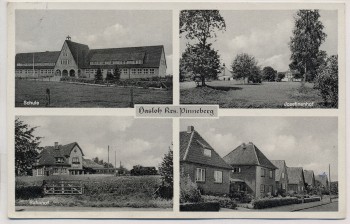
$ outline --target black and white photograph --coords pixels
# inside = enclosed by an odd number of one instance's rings
[[[338,108],[338,10],[301,9],[299,10],[181,10],[180,15],[180,25],[179,29],[180,37],[180,104],[217,104],[222,108]]]
[[[173,181],[172,119],[135,119],[131,117],[37,116],[18,116],[15,121],[15,200],[14,200],[16,212],[101,212],[146,211],[172,211]]]
[[[172,13],[168,10],[29,10],[15,10],[15,32],[15,107],[96,107],[125,108],[132,107],[136,104],[172,104]]]
[[[338,117],[222,117],[218,120],[186,119],[180,121],[180,211],[259,212],[333,212],[338,210]]]

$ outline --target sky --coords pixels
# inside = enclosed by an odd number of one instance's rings
[[[235,11],[229,10],[221,10],[220,13],[224,19],[226,24],[226,32],[217,31],[217,38],[210,41],[213,45],[213,48],[217,50],[221,58],[221,62],[225,64],[229,68],[236,55],[240,53],[247,53],[254,56],[258,60],[258,64],[262,67],[271,66],[278,71],[286,71],[289,69],[290,57],[290,50],[288,44],[292,35],[292,31],[294,26],[294,16],[297,12],[293,10],[239,10]],[[329,10],[320,10],[320,19],[324,26],[324,31],[327,35],[326,41],[321,45],[321,49],[326,51],[330,55],[337,54],[337,41],[338,37],[337,26],[337,11]],[[187,41],[185,35],[181,35],[181,52],[184,52]]]
[[[307,170],[314,170],[315,175],[320,174],[324,172],[328,173],[328,164],[331,164],[331,180],[338,180],[338,126],[336,117],[222,117],[218,119],[182,119],[180,123],[180,130],[185,132],[188,126],[194,126],[194,129],[223,157],[243,143],[253,142],[265,155],[269,160],[285,160],[288,167],[302,167]]]
[[[18,118],[33,127],[37,127],[33,135],[42,137],[40,146],[53,146],[55,141],[62,145],[77,142],[85,154],[84,158],[91,159],[97,156],[105,161],[108,161],[108,144],[110,148],[110,161],[114,166],[115,162],[115,150],[117,153],[117,168],[121,160],[123,166],[129,169],[134,165],[153,166],[158,167],[161,162],[163,157],[167,152],[172,143],[172,119],[135,119],[132,117],[110,117],[106,116],[102,117],[66,116],[20,116]]]
[[[164,45],[167,64],[167,74],[172,74],[172,16],[171,11],[161,10],[154,11],[150,10],[57,10],[16,10],[16,53],[34,52],[41,51],[60,51],[64,41],[69,34],[72,41],[87,44],[90,49],[108,48],[129,47],[157,45]]]

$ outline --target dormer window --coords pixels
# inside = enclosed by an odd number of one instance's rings
[[[234,173],[240,173],[241,172],[241,168],[239,167],[234,167],[232,171]]]
[[[62,157],[56,157],[56,163],[64,163],[64,158]]]
[[[210,157],[211,157],[211,151],[212,150],[208,149],[205,148],[203,152],[205,156]]]

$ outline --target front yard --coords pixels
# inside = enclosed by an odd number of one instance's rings
[[[264,82],[261,84],[237,84],[237,82],[229,81],[212,81],[207,83],[208,87],[195,87],[195,85],[190,83],[180,83],[180,100],[181,104],[218,104],[222,108],[295,108],[289,104],[298,103],[310,103],[309,106],[297,106],[295,107],[307,108],[317,108],[324,107],[322,99],[318,94],[318,90],[313,89],[313,84],[309,83],[306,83],[305,88],[303,92],[299,92],[301,82]]]

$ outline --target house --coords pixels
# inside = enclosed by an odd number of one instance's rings
[[[288,182],[288,177],[287,168],[285,160],[271,160],[272,164],[277,167],[277,168],[275,172],[276,192],[275,190],[276,193],[284,191],[285,192],[287,192]]]
[[[224,157],[223,156],[224,161],[232,167],[232,171],[230,177],[231,187],[231,191],[239,190],[240,191],[245,191],[251,194],[257,198],[263,197],[269,193],[273,194],[275,190],[275,171],[277,168],[251,141],[247,144],[243,143],[229,153]]]
[[[219,195],[228,194],[230,185],[229,178],[231,168],[220,156],[197,131],[195,131],[193,126],[189,126],[187,131],[180,132],[180,173],[182,177],[189,178],[193,182],[195,182],[204,194],[210,194]]]
[[[315,181],[315,176],[313,170],[304,170],[304,174],[305,182],[307,186],[307,189],[311,190],[312,188],[313,190],[316,185]]]
[[[288,191],[290,192],[294,192],[300,194],[304,193],[305,191],[305,181],[303,169],[302,167],[287,167],[287,173],[289,181],[288,186]]]
[[[218,74],[218,79],[221,80],[226,81],[233,80],[233,76],[232,72],[228,70],[228,69],[225,65],[224,63],[223,66],[221,68],[219,73]]]
[[[298,72],[294,70],[289,70],[285,72],[284,71],[285,77],[282,79],[280,80],[283,82],[289,82],[298,81],[298,82],[302,80],[299,78],[295,78],[296,75],[298,75]]]
[[[37,157],[35,162],[33,166],[33,176],[40,176],[63,175],[71,175],[92,174],[97,172],[95,171],[104,167],[88,159],[84,159],[84,154],[82,149],[76,141],[72,143],[64,145],[59,145],[57,141],[53,146],[48,146],[44,147]]]
[[[97,49],[90,49],[88,45],[73,42],[69,36],[64,42],[60,51],[33,52],[29,53],[17,53],[15,59],[15,73],[16,77],[55,77],[59,79],[61,77],[72,77],[94,79],[97,70],[101,69],[104,79],[108,72],[112,72],[117,65],[121,72],[120,79],[144,78],[165,76],[167,67],[164,49],[164,45],[152,46],[131,47],[119,48]]]

